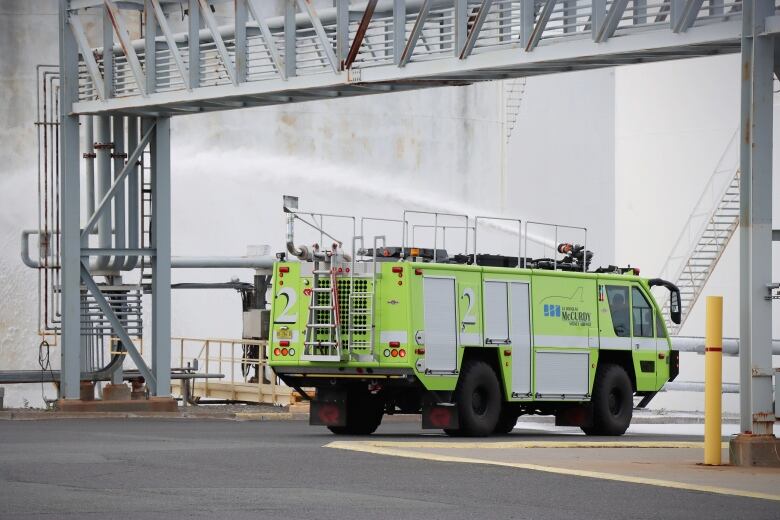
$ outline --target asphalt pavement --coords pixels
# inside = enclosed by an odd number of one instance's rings
[[[323,428],[310,427],[303,421],[246,422],[217,420],[113,419],[78,419],[70,420],[0,421],[0,519],[95,519],[99,518],[166,519],[400,519],[590,519],[780,519],[780,502],[506,467],[416,459],[323,447],[333,441],[366,440],[332,435]],[[454,441],[441,435],[424,433],[416,423],[387,421],[371,439],[389,441]],[[514,434],[494,441],[565,440],[563,435],[516,430]],[[659,440],[659,436],[633,435],[630,440]],[[701,440],[677,436],[663,436],[664,441]]]

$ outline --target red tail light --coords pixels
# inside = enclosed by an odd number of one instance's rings
[[[279,268],[279,272],[282,273],[288,273],[289,271],[289,267],[287,266],[280,266]]]
[[[391,270],[393,273],[400,274],[403,272],[403,268],[400,266],[393,266]]]
[[[288,354],[288,350],[287,348],[283,348],[281,351],[282,356],[287,356]]]
[[[399,356],[402,358],[404,358],[406,354],[406,351],[404,349],[400,349],[402,350],[399,350]]]
[[[398,357],[399,353],[397,349],[393,349],[392,351],[391,349],[391,357]]]
[[[388,343],[391,348],[397,348],[400,346],[400,342],[396,341],[392,341]]]
[[[288,347],[290,343],[288,340],[280,340],[279,343],[280,346],[283,347]]]
[[[273,351],[275,356],[280,356],[281,354],[281,349],[277,347],[277,348],[273,349],[275,350]]]

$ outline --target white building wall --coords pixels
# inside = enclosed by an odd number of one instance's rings
[[[739,55],[726,56],[616,68],[615,106],[616,130],[615,184],[616,188],[616,256],[619,263],[639,266],[645,276],[651,276],[661,269],[700,195],[739,124]],[[724,296],[724,337],[739,337],[739,235],[737,231],[680,333],[684,335],[703,336],[706,295]],[[673,393],[658,395],[651,407],[673,409],[703,409],[703,393]],[[703,357],[693,354],[682,354],[679,381],[703,381]],[[738,382],[738,358],[724,358],[724,382]],[[737,394],[726,394],[724,398],[724,411],[737,412],[739,401]],[[776,305],[773,316],[774,338],[780,334],[780,310]],[[775,150],[780,149],[780,136],[775,129]],[[775,184],[775,216],[778,210],[778,188]],[[780,265],[775,247],[775,274]],[[780,164],[776,152],[774,168],[776,172]],[[776,107],[774,120],[779,121],[780,113]]]

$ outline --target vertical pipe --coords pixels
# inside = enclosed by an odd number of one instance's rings
[[[113,116],[112,121],[113,133],[112,138],[113,146],[113,173],[112,184],[123,170],[126,156],[125,149],[124,120],[123,116]],[[116,192],[114,198],[114,216],[113,220],[115,239],[114,246],[117,248],[126,248],[125,211],[126,207],[125,200],[125,185],[124,181]],[[123,256],[116,256],[111,263],[111,269],[117,271],[122,269],[125,260]]]
[[[139,207],[140,203],[139,192],[138,165],[137,162],[129,166],[131,170],[127,178],[127,205],[128,209],[127,232],[127,242],[128,248],[139,248]],[[129,116],[127,119],[127,148],[129,154],[138,147],[139,136],[138,117]],[[138,264],[138,256],[131,256],[126,259],[124,268],[127,270],[133,270]]]
[[[87,217],[91,216],[95,210],[95,175],[94,168],[95,164],[94,139],[94,117],[89,115],[85,117],[86,121],[85,128],[85,146],[86,150],[85,154],[86,186],[86,193]]]
[[[79,355],[80,349],[80,190],[79,153],[79,125],[78,116],[71,115],[73,103],[78,99],[78,55],[77,44],[68,22],[69,0],[59,0],[59,46],[61,89],[60,122],[62,189],[62,252],[61,256],[62,330],[60,398],[71,399],[79,399],[80,363]]]
[[[170,117],[158,117],[156,124],[152,152],[152,246],[155,250],[155,254],[152,258],[152,350],[152,371],[156,379],[156,383],[152,391],[155,396],[170,396],[171,344],[171,287],[171,250],[171,206],[170,149]]]
[[[706,300],[705,372],[705,424],[704,447],[704,465],[721,465],[721,457],[722,368],[722,296],[708,296]]]
[[[98,200],[103,200],[111,185],[111,142],[109,116],[105,115],[96,116],[96,125],[97,142],[95,146],[96,152],[97,176],[97,194]],[[102,213],[98,223],[98,248],[112,248],[112,213],[108,209]],[[96,259],[95,264],[96,269],[106,269],[110,261],[110,256],[101,256]]]

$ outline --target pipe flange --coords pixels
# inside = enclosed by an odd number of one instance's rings
[[[120,158],[125,159],[127,159],[128,155],[127,153],[112,153],[111,156],[112,158],[116,159]]]
[[[105,149],[113,149],[115,145],[113,145],[115,144],[110,142],[108,143],[96,143],[98,142],[94,143],[94,147],[96,150]]]
[[[93,152],[87,152],[83,153],[82,157],[86,159],[92,159],[96,158],[96,154]]]

